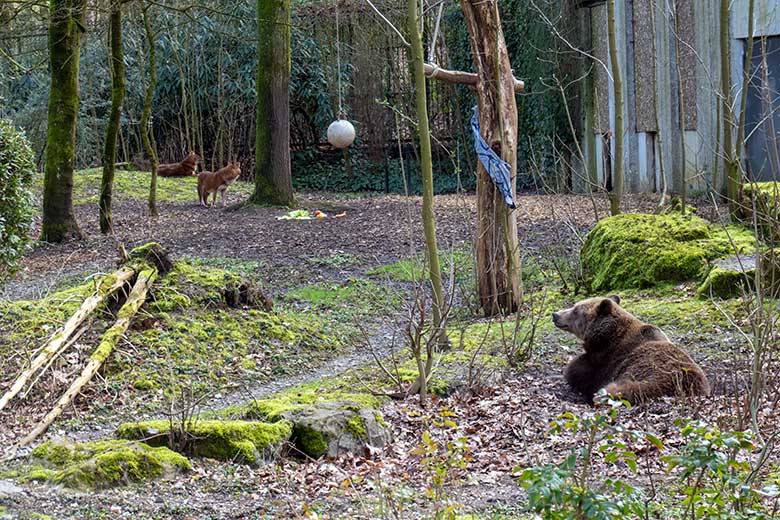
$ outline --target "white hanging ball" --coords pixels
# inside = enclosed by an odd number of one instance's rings
[[[354,127],[350,122],[344,119],[339,119],[330,124],[327,130],[327,138],[329,143],[335,147],[341,149],[346,148],[354,142],[356,135]]]

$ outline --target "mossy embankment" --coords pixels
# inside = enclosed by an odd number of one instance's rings
[[[110,386],[128,396],[125,402],[153,408],[185,389],[196,394],[214,392],[223,388],[266,380],[287,373],[303,370],[336,355],[344,346],[345,329],[335,320],[327,321],[311,313],[299,311],[291,306],[280,306],[272,311],[261,291],[240,276],[221,269],[180,261],[156,281],[145,304],[120,343],[120,347],[107,361],[105,375]],[[18,354],[35,350],[100,286],[101,277],[95,276],[75,286],[34,301],[0,301],[0,356],[17,361],[3,365],[2,380],[11,380],[25,358]],[[70,361],[87,358],[99,340],[99,336],[113,320],[112,314],[103,309],[72,351]]]

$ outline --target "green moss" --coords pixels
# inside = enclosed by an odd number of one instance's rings
[[[744,314],[744,309],[739,300],[724,300],[716,304],[711,301],[691,297],[687,290],[680,290],[671,285],[664,285],[648,290],[624,290],[618,292],[622,299],[621,305],[627,310],[642,320],[665,329],[674,329],[680,332],[690,332],[711,334],[719,332],[731,326],[729,319],[724,316],[724,312],[737,319]]]
[[[328,445],[321,433],[308,426],[302,425],[295,425],[293,432],[293,438],[297,449],[308,456],[316,459],[327,453]]]
[[[299,410],[307,406],[332,402],[343,402],[347,406],[351,406],[355,408],[378,408],[382,402],[378,397],[365,393],[353,393],[336,390],[329,390],[321,388],[319,384],[310,384],[284,391],[268,399],[256,400],[240,407],[227,408],[218,413],[223,416],[236,416],[246,418],[256,418],[271,421],[277,421],[282,419],[284,413]]]
[[[150,176],[149,172],[116,170],[113,195],[114,204],[130,201],[140,201],[146,203],[148,197]],[[185,177],[173,178],[157,177],[157,203],[194,203],[197,199],[197,177]],[[102,168],[94,168],[74,172],[74,204],[78,205],[98,202],[100,185],[102,174]],[[241,181],[237,181],[231,185],[229,193],[246,198],[252,192],[252,184]],[[34,185],[37,192],[42,193],[43,187],[43,181],[42,176],[36,176]]]
[[[188,437],[188,448],[193,454],[225,461],[238,461],[252,464],[259,463],[262,457],[268,454],[290,438],[293,426],[287,421],[278,421],[274,423],[268,423],[256,421],[244,421],[198,420],[186,425],[186,430]],[[146,439],[153,445],[166,443],[171,425],[168,420],[142,422],[121,424],[117,431],[119,437],[125,439]]]
[[[49,338],[55,330],[71,316],[80,306],[86,298],[94,294],[105,294],[107,290],[116,280],[115,275],[108,275],[101,277],[95,278],[82,282],[76,286],[64,289],[39,300],[26,300],[12,301],[0,300],[0,329],[9,333],[0,335],[0,356],[20,347],[37,347],[44,340]]]
[[[286,294],[285,300],[309,304],[317,309],[336,309],[349,311],[353,314],[374,314],[385,311],[389,308],[396,308],[400,303],[399,295],[384,286],[378,285],[368,280],[352,279],[342,284],[330,283],[315,284],[291,290]]]
[[[157,478],[170,471],[191,470],[191,465],[186,458],[164,447],[153,448],[143,443],[111,440],[82,443],[71,443],[63,441],[50,441],[39,446],[32,453],[32,459],[39,462],[44,466],[33,466],[21,476],[21,480],[45,481],[80,489],[89,489],[110,487]]]
[[[356,415],[349,419],[346,425],[346,431],[350,434],[357,439],[367,439],[368,435],[363,421],[360,416]]]
[[[653,286],[665,282],[679,282],[697,278],[703,275],[708,261],[729,256],[735,254],[734,246],[739,254],[755,251],[755,238],[750,232],[742,228],[732,226],[725,230],[700,218],[675,215],[624,214],[601,220],[588,235],[581,252],[583,266],[588,275],[592,276],[591,289],[600,292],[623,288],[640,288]]]
[[[155,382],[148,379],[139,378],[133,382],[133,387],[138,390],[146,391],[147,390],[151,390],[157,388],[159,385]]]
[[[709,272],[702,283],[697,290],[697,295],[703,298],[707,298],[712,296],[718,298],[731,298],[740,296],[743,289],[749,289],[753,284],[751,283],[755,274],[755,269],[748,270],[744,273],[723,268],[715,265]]]

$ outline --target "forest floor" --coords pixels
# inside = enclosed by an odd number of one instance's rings
[[[580,242],[597,220],[609,211],[606,199],[575,195],[523,195],[519,197],[518,225],[524,256],[524,275],[532,304],[523,312],[540,315],[539,330],[530,358],[519,366],[487,370],[469,383],[472,391],[432,397],[423,408],[416,398],[387,401],[380,409],[395,434],[393,442],[381,450],[314,461],[287,456],[259,468],[195,457],[192,473],[121,488],[86,492],[30,482],[9,493],[0,486],[0,518],[368,518],[429,518],[447,509],[462,518],[533,518],[524,511],[526,493],[517,480],[521,469],[562,461],[582,443],[581,433],[550,432],[550,425],[564,413],[586,417],[593,410],[567,388],[560,371],[579,346],[576,340],[551,327],[546,313],[580,299],[574,292]],[[24,257],[18,277],[0,289],[0,298],[12,301],[41,299],[83,282],[85,277],[115,269],[118,243],[129,249],[153,240],[164,245],[173,257],[197,268],[218,267],[256,281],[274,298],[278,315],[305,338],[275,354],[250,348],[235,357],[252,358],[251,370],[241,359],[230,360],[225,368],[193,368],[206,409],[216,409],[306,383],[335,378],[379,390],[388,388],[377,372],[358,323],[382,355],[398,354],[403,310],[410,297],[415,262],[423,248],[419,197],[318,194],[299,194],[301,208],[348,214],[341,219],[278,220],[284,209],[239,206],[251,187],[238,183],[228,193],[229,207],[207,209],[196,204],[193,179],[161,179],[160,217],[149,218],[142,193],[120,192],[115,204],[115,234],[109,238],[98,233],[94,182],[87,171],[76,184],[76,213],[87,239],[76,242],[38,245]],[[745,385],[746,346],[735,325],[741,324],[736,301],[719,305],[695,298],[695,287],[684,284],[655,291],[621,292],[626,309],[661,327],[677,343],[686,348],[710,375],[715,395],[705,399],[666,399],[620,412],[622,426],[651,431],[667,446],[683,445],[677,420],[702,418],[726,428],[736,425],[737,397]],[[80,441],[108,436],[121,421],[163,416],[167,403],[163,374],[170,359],[155,364],[142,341],[129,339],[98,381],[93,381],[44,438],[66,436]],[[472,195],[436,196],[438,237],[463,289],[470,288],[469,265],[476,204]],[[9,446],[39,418],[65,381],[53,381],[45,390],[0,413],[0,445]],[[24,355],[12,350],[33,347],[51,331],[48,324],[18,344],[3,339],[16,325],[0,318],[0,391],[12,380]],[[491,327],[477,314],[468,290],[461,291],[453,327]],[[628,466],[598,460],[592,474],[638,479]],[[640,451],[644,471],[664,474],[663,455],[644,446]],[[627,196],[625,210],[654,212],[657,202],[653,197]],[[246,325],[247,314],[221,315],[220,319]],[[140,376],[153,380],[153,391],[136,388]],[[129,187],[141,180],[133,172],[120,172]],[[716,210],[702,203],[698,214],[712,217]],[[74,370],[65,365],[55,372],[63,378]],[[196,359],[207,360],[211,353],[198,351]]]

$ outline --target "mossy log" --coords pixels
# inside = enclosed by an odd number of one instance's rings
[[[48,341],[40,352],[33,360],[28,368],[22,372],[10,388],[0,399],[0,411],[4,408],[24,387],[32,376],[42,367],[60,354],[72,343],[67,341],[77,328],[104,302],[106,298],[124,286],[132,277],[136,273],[131,269],[122,269],[113,274],[102,278],[98,284],[96,292],[91,296],[85,299],[80,307]]]
[[[28,445],[41,435],[72,401],[80,391],[94,376],[113,351],[117,343],[129,326],[132,319],[145,301],[147,293],[158,273],[155,269],[151,268],[140,272],[137,279],[127,300],[119,311],[114,325],[105,332],[98,346],[90,357],[89,361],[78,378],[71,385],[61,397],[55,406],[19,444],[20,447]]]

